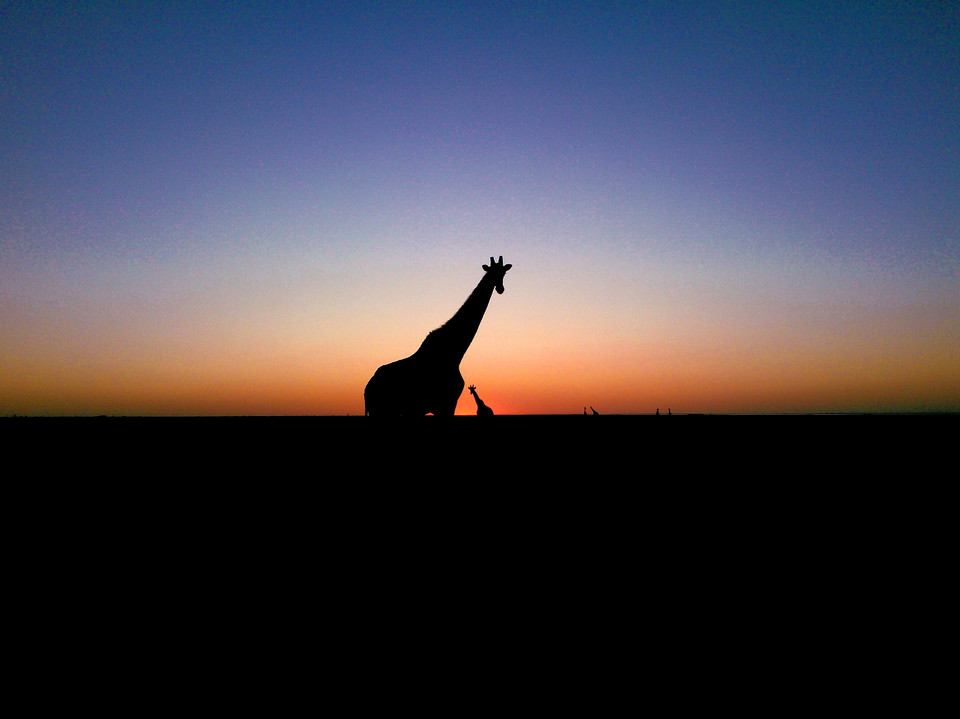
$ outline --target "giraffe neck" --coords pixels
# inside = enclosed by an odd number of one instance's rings
[[[490,300],[495,283],[486,273],[474,290],[453,317],[441,326],[429,333],[417,353],[429,353],[449,359],[459,364],[475,336]]]

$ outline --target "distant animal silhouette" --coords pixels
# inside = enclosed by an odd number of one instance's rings
[[[427,414],[453,416],[465,383],[458,367],[474,337],[486,310],[494,289],[500,294],[504,292],[503,277],[513,265],[504,263],[501,255],[497,264],[490,257],[490,265],[482,265],[485,273],[476,287],[454,316],[440,327],[430,332],[415,353],[408,357],[379,367],[364,388],[365,415],[420,416]]]
[[[475,400],[477,405],[477,410],[476,414],[479,416],[493,416],[494,412],[490,407],[486,405],[476,392],[475,385],[470,385],[468,388]]]
[[[599,413],[591,406],[590,408],[592,412],[593,415],[599,415]]]

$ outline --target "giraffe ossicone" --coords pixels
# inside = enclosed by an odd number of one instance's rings
[[[499,294],[503,293],[503,276],[513,265],[504,265],[502,255],[496,263],[491,255],[489,265],[482,265],[484,275],[476,287],[454,316],[440,327],[430,332],[413,355],[379,367],[364,389],[365,415],[421,416],[427,414],[452,416],[465,384],[459,369],[459,364],[472,341],[482,320],[494,290]]]

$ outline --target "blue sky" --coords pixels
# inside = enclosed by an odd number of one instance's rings
[[[4,361],[3,412],[59,411],[58,397],[73,397],[64,411],[314,413],[362,413],[361,388],[376,366],[414,351],[425,332],[448,318],[478,280],[479,264],[500,253],[516,266],[463,364],[493,404],[550,412],[600,402],[619,411],[645,412],[678,396],[690,411],[739,411],[960,408],[960,380],[948,370],[959,358],[960,170],[960,11],[955,3],[359,3],[29,3],[3,7],[0,195],[0,304]],[[775,388],[768,378],[779,374],[803,392]],[[272,402],[277,385],[296,387]]]

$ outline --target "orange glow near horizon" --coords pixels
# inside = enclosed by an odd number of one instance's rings
[[[791,413],[845,411],[958,411],[960,396],[956,348],[949,334],[925,337],[926,352],[909,353],[919,340],[908,332],[918,318],[908,312],[898,332],[870,344],[870,329],[849,322],[846,335],[831,334],[829,343],[782,331],[748,344],[749,331],[734,327],[686,339],[677,334],[658,344],[638,333],[636,340],[612,339],[603,327],[580,332],[581,343],[568,341],[573,329],[562,333],[533,326],[522,332],[505,326],[482,328],[460,367],[467,384],[475,383],[482,400],[498,414],[578,414],[593,407],[602,414],[695,413]],[[323,352],[323,343],[275,345],[245,337],[242,342],[193,339],[162,353],[130,352],[119,356],[100,355],[81,344],[59,351],[43,346],[35,354],[13,351],[4,355],[0,406],[4,415],[363,415],[363,387],[378,365],[401,357],[406,350],[380,349],[376,360],[362,343],[340,343],[336,352]],[[458,404],[457,415],[475,415],[477,406],[465,387]],[[416,348],[417,340],[396,346]]]
[[[593,407],[603,414],[649,414],[670,409],[675,413],[786,413],[864,411],[959,411],[960,385],[944,371],[926,376],[922,382],[893,378],[846,379],[835,376],[808,377],[781,375],[757,382],[734,378],[695,378],[679,375],[632,378],[633,392],[625,396],[617,384],[581,380],[561,388],[535,379],[517,389],[479,391],[486,404],[498,414],[578,414]],[[176,416],[291,415],[363,415],[362,381],[352,386],[321,388],[312,383],[303,385],[245,380],[175,384],[143,381],[127,385],[78,379],[75,385],[57,383],[20,387],[16,394],[6,390],[0,397],[4,415],[165,415]],[[456,415],[475,415],[476,405],[466,389],[458,402]]]

